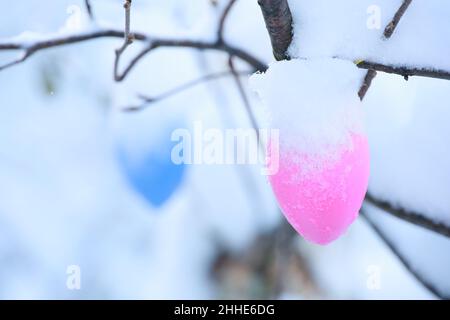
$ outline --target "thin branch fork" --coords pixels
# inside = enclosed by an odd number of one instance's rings
[[[390,39],[397,27],[401,19],[405,13],[412,2],[412,0],[404,0],[402,4],[396,12],[394,16],[390,22],[385,28],[383,36],[385,40]],[[367,72],[359,91],[358,94],[362,102],[373,81],[377,74],[376,70],[370,69]]]
[[[127,67],[123,73],[119,74],[118,70],[119,66],[120,58],[127,48],[127,47],[133,43],[133,36],[130,32],[130,18],[131,6],[132,0],[126,0],[124,4],[125,14],[125,18],[124,41],[122,46],[115,51],[114,73],[114,77],[115,81],[122,81],[126,76],[131,68]]]
[[[225,52],[234,56],[246,62],[256,70],[260,71],[264,71],[268,68],[266,64],[242,49],[226,44],[219,45],[214,42],[208,42],[184,39],[169,39],[157,38],[141,33],[133,33],[133,39],[139,41],[146,42],[149,44],[145,52],[164,47],[181,48],[189,48],[201,50],[212,50]],[[23,44],[15,41],[2,43],[0,41],[0,51],[11,50],[22,50],[26,53],[25,58],[21,58],[21,61],[16,63],[24,62],[33,54],[39,51],[56,47],[79,43],[101,38],[125,38],[125,31],[110,29],[97,30],[84,33],[77,35],[61,36],[50,39],[37,41],[33,44]],[[9,63],[0,67],[1,70],[13,65]]]

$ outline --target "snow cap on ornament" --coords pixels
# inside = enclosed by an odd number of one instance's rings
[[[250,80],[253,88],[257,92],[266,108],[271,129],[279,129],[280,138],[278,146],[272,141],[267,146],[268,161],[275,161],[272,157],[278,157],[279,171],[269,176],[269,181],[280,206],[289,223],[306,239],[317,244],[328,244],[342,235],[356,218],[367,190],[369,175],[369,150],[367,138],[363,130],[363,121],[362,108],[357,93],[364,75],[350,62],[330,58],[321,59],[281,61],[271,64],[266,73],[253,75]]]

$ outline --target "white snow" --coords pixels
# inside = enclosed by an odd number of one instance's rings
[[[352,63],[331,58],[325,59],[319,59],[306,60],[298,59],[272,63],[265,74],[256,74],[252,76],[251,81],[252,85],[258,93],[265,106],[268,110],[270,127],[280,130],[280,144],[290,148],[294,148],[308,154],[321,154],[328,152],[328,148],[340,145],[348,146],[351,142],[351,135],[360,133],[363,129],[361,104],[357,95],[358,90],[365,72],[356,69]]]
[[[402,2],[401,0],[358,0],[329,1],[325,0],[289,0],[294,19],[294,32],[295,38],[289,51],[292,56],[308,58],[317,57],[338,57],[354,61],[362,59],[401,66],[414,66],[432,68],[439,68],[450,70],[450,48],[445,40],[450,38],[450,3],[439,0],[414,0],[403,17],[394,34],[389,40],[384,40],[382,36],[385,26],[389,23]],[[373,24],[374,12],[379,13],[380,23]]]
[[[255,168],[224,166],[196,166],[189,171],[184,185],[170,203],[158,212],[148,207],[133,194],[119,173],[112,148],[118,132],[133,132],[130,147],[143,148],[151,141],[151,126],[180,115],[188,123],[200,119],[208,126],[222,128],[250,126],[235,84],[230,78],[205,83],[131,116],[117,110],[135,102],[136,94],[156,95],[207,73],[227,70],[227,58],[225,54],[184,50],[158,50],[145,58],[122,84],[112,82],[113,51],[121,44],[121,39],[110,39],[41,52],[22,64],[0,73],[0,298],[208,298],[216,295],[210,276],[210,266],[219,246],[241,251],[262,231],[273,227],[280,218],[270,189]],[[290,122],[292,130],[309,130],[299,124],[337,106],[333,96],[353,104],[363,72],[347,62],[332,58],[337,56],[345,60],[368,59],[389,63],[449,68],[449,4],[436,0],[415,0],[390,41],[381,40],[382,30],[400,4],[402,0],[350,0],[334,1],[290,0],[295,20],[295,40],[290,51],[293,56],[310,59],[309,63],[291,62],[273,64],[267,75],[288,85],[267,89],[268,108],[274,110],[270,100],[285,93],[286,111],[275,115]],[[363,104],[372,155],[370,192],[381,198],[449,223],[450,157],[447,146],[449,109],[449,82],[416,78],[404,83],[401,77],[378,75]],[[403,267],[363,221],[357,221],[345,237],[325,248],[302,243],[301,250],[326,298],[434,298]],[[215,36],[216,21],[226,1],[213,8],[207,0],[133,1],[132,29],[158,36],[212,40]],[[448,240],[391,218],[371,209],[370,214],[388,233],[417,269],[444,292],[449,290]],[[29,29],[27,42],[56,35],[67,22],[69,5],[83,6],[83,1],[63,0],[45,2],[0,0],[0,5],[9,7],[1,16],[0,39],[6,40]],[[244,48],[267,62],[272,60],[270,44],[256,1],[239,0],[228,21],[225,38],[234,45]],[[123,7],[119,2],[93,1],[98,25],[82,25],[83,29],[103,27],[123,28]],[[82,291],[69,291],[65,286],[67,265],[79,264],[82,272]],[[381,29],[367,29],[367,7],[375,4],[381,7]],[[369,290],[367,269],[370,265],[381,268],[381,290]],[[264,124],[265,112],[259,108],[254,95],[246,91],[260,123]],[[127,50],[124,62],[141,47],[136,43]],[[325,82],[327,91],[310,91]],[[302,118],[303,107],[315,111]],[[0,59],[5,62],[10,54],[0,52]]]

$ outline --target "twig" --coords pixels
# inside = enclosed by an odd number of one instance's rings
[[[219,21],[219,24],[217,34],[217,40],[218,44],[223,44],[224,42],[224,31],[225,23],[229,14],[230,13],[232,8],[236,2],[236,0],[229,0],[229,1],[223,12],[221,17]]]
[[[143,104],[137,106],[133,106],[122,109],[125,111],[138,111],[143,109],[150,104],[159,102],[189,89],[206,82],[230,76],[233,74],[229,71],[224,71],[222,72],[210,74],[188,82],[179,86],[169,90],[161,94],[151,97],[140,94],[138,97],[143,100]],[[250,75],[253,71],[237,71],[238,76],[246,76]]]
[[[251,124],[257,135],[258,141],[259,141],[258,133],[258,129],[259,127],[257,123],[257,121],[254,115],[249,101],[244,88],[241,81],[239,77],[239,75],[234,66],[233,60],[233,56],[230,56],[228,61],[230,70],[232,75],[234,79],[245,108],[247,114],[249,118]]]
[[[392,35],[397,27],[401,19],[412,2],[412,0],[404,0],[402,4],[395,14],[392,20],[386,27],[384,31],[384,35],[385,39],[389,39]]]
[[[441,299],[450,299],[450,295],[443,294],[432,284],[413,268],[411,264],[406,257],[405,258],[398,248],[386,235],[376,224],[369,216],[365,211],[361,210],[361,214],[376,233],[383,241],[390,250],[399,260],[411,275],[426,288],[437,297]]]
[[[91,20],[91,21],[95,20],[92,8],[90,1],[91,0],[85,0],[85,7],[89,17]]]
[[[359,96],[361,100],[363,100],[372,83],[373,79],[376,77],[377,73],[375,70],[369,69],[367,72],[362,85],[359,90],[358,95]]]
[[[148,42],[151,46],[151,50],[164,47],[170,47],[189,48],[201,50],[212,50],[225,52],[230,55],[237,57],[247,63],[258,71],[266,71],[267,65],[249,53],[241,49],[228,44],[219,45],[214,42],[208,42],[184,39],[169,39],[157,38],[141,33],[133,33],[133,40]],[[21,58],[20,62],[24,62],[33,54],[39,51],[56,47],[74,44],[100,38],[125,38],[124,31],[109,29],[97,30],[84,33],[78,35],[62,36],[57,36],[52,39],[48,39],[37,41],[31,45],[28,43],[19,43],[15,41],[0,43],[0,50],[22,50],[26,53],[25,58]],[[11,62],[5,65],[0,66],[0,70],[10,66]]]
[[[292,41],[293,34],[292,33],[292,25],[293,21],[291,12],[287,0],[258,0],[258,4],[260,5],[268,32],[270,37],[274,56],[277,60],[284,60],[289,59],[287,51]]]
[[[124,42],[122,46],[115,51],[114,73],[114,77],[115,81],[122,81],[126,76],[133,66],[137,61],[134,61],[136,58],[132,60],[132,62],[125,70],[122,74],[119,74],[118,69],[121,55],[122,55],[129,45],[131,45],[133,41],[133,36],[130,32],[130,18],[131,6],[132,0],[125,0],[124,6],[125,12],[125,21]]]
[[[422,214],[411,211],[408,211],[402,208],[397,208],[392,205],[386,201],[379,200],[369,193],[367,193],[366,196],[365,201],[370,204],[398,218],[411,223],[429,230],[439,234],[446,237],[450,237],[450,226],[446,225],[442,223],[436,222],[428,218]]]
[[[397,27],[401,19],[405,13],[412,1],[413,0],[404,0],[402,4],[395,14],[391,21],[386,27],[384,32],[384,36],[385,40],[389,39],[392,35]],[[361,87],[358,93],[361,100],[362,101],[371,85],[373,80],[377,75],[375,70],[369,69],[366,74],[365,78]]]
[[[445,70],[434,69],[430,69],[417,67],[403,67],[383,64],[375,62],[367,61],[357,61],[356,66],[361,69],[365,69],[374,70],[382,72],[391,74],[395,74],[403,76],[407,81],[410,76],[418,76],[431,78],[440,79],[450,80],[450,72]]]

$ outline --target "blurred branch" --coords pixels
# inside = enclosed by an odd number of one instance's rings
[[[224,42],[224,31],[225,23],[230,12],[237,0],[229,0],[229,1],[223,12],[223,13],[219,21],[219,25],[217,35],[217,41],[219,44],[223,44]]]
[[[414,268],[411,264],[406,257],[403,256],[399,249],[377,225],[369,216],[365,211],[361,210],[360,213],[365,219],[369,225],[375,232],[383,241],[390,250],[399,260],[402,264],[413,277],[438,298],[447,300],[450,299],[450,296],[442,293],[431,283],[426,279],[418,272]]]
[[[179,86],[169,90],[161,94],[152,97],[140,94],[138,97],[143,100],[143,104],[137,106],[133,106],[125,108],[124,107],[124,111],[138,111],[144,109],[148,105],[154,103],[159,102],[196,86],[206,82],[216,80],[222,78],[228,77],[234,75],[229,71],[222,71],[224,72],[213,73],[188,82]],[[246,76],[250,75],[253,71],[237,71],[238,76]]]
[[[91,0],[85,0],[85,7],[89,17],[92,20],[94,20],[94,16],[92,7],[90,1]]]
[[[289,59],[287,51],[292,41],[293,34],[292,27],[293,20],[289,5],[287,0],[258,0],[265,22],[271,41],[274,57],[279,61]]]
[[[386,27],[384,33],[384,37],[386,40],[390,38],[394,32],[398,25],[401,19],[405,13],[412,1],[413,0],[404,0],[402,4],[395,14],[393,18],[390,23]],[[369,69],[367,72],[362,85],[358,93],[361,100],[363,100],[372,83],[373,79],[376,77],[377,73],[374,69]]]
[[[450,226],[446,225],[442,223],[436,222],[422,214],[411,211],[408,211],[402,208],[397,208],[393,206],[388,202],[380,200],[375,197],[368,192],[366,195],[365,201],[370,204],[398,218],[429,230],[437,233],[441,235],[446,237],[450,237]]]
[[[126,0],[124,4],[125,14],[125,21],[124,42],[122,46],[115,51],[114,73],[114,77],[115,81],[122,81],[125,77],[131,68],[127,67],[123,73],[119,75],[118,69],[121,55],[122,55],[129,45],[131,45],[133,41],[133,36],[130,32],[130,18],[131,6],[132,0]],[[135,63],[133,59],[130,64]]]
[[[229,58],[229,67],[234,79],[240,95],[244,105],[251,124],[257,135],[258,135],[258,131],[259,125],[258,127],[257,121],[252,110],[250,103],[247,96],[243,85],[241,81],[238,73],[235,68],[232,55]]]

